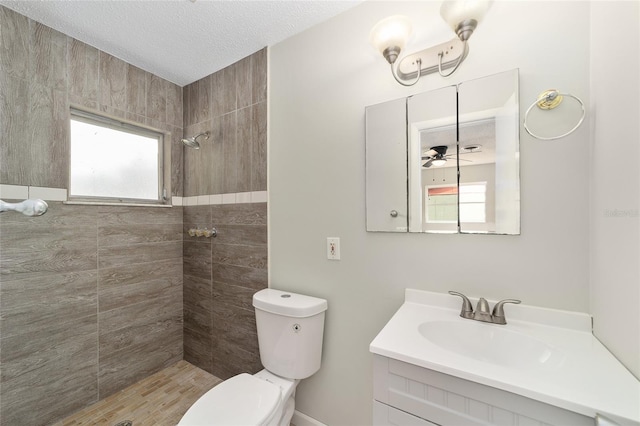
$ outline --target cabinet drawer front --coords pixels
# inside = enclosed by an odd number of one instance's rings
[[[490,425],[513,426],[519,425],[544,426],[548,425],[569,426],[595,425],[594,419],[522,396],[399,361],[374,354],[374,399],[440,425]]]
[[[435,424],[418,417],[389,406],[374,400],[373,405],[373,426],[439,426]]]

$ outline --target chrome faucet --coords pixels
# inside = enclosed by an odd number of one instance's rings
[[[475,313],[473,310],[471,302],[464,294],[453,291],[449,291],[449,294],[461,297],[463,301],[462,307],[460,315],[463,318],[491,323],[505,325],[506,321],[503,305],[507,303],[519,304],[522,301],[514,299],[507,299],[497,302],[491,312],[487,300],[481,297],[478,301]]]

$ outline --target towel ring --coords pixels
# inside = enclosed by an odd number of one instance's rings
[[[532,136],[541,140],[554,140],[562,138],[572,133],[581,125],[584,120],[586,113],[585,107],[583,101],[579,98],[573,95],[566,93],[560,93],[554,89],[544,91],[540,94],[535,102],[530,105],[525,114],[524,125],[526,131]],[[561,135],[548,137],[543,137],[535,134],[527,127],[527,119],[530,112],[534,106],[544,110],[550,110],[556,108],[563,100],[565,96],[570,97],[579,102],[582,110],[582,114],[579,120],[575,126],[567,132]]]

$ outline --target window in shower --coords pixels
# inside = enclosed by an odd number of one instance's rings
[[[70,124],[70,175],[69,200],[74,201],[104,201],[114,203],[152,203],[159,204],[163,202],[163,134],[147,129],[82,111],[72,109]]]

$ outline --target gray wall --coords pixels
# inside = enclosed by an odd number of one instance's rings
[[[74,206],[52,201],[48,214],[32,219],[13,213],[0,214],[0,424],[47,425],[183,358],[182,346],[182,208],[145,208]],[[161,130],[166,134],[167,158],[173,194],[182,194],[182,150],[178,140],[182,135],[182,89],[177,86],[0,6],[0,184],[67,188],[68,176],[68,114],[70,103]]]
[[[184,207],[184,345],[185,359],[223,379],[242,372],[256,372],[262,368],[259,358],[254,312],[251,304],[253,292],[267,287],[267,202],[258,203],[210,205],[206,200],[208,195],[244,193],[266,191],[267,63],[267,51],[264,49],[228,67],[189,85],[184,88],[185,134],[189,136],[209,130],[212,134],[209,140],[201,140],[201,150],[185,150],[185,197],[201,196],[198,200],[202,205]],[[190,237],[185,231],[196,227],[205,228],[217,227],[217,238]]]
[[[594,334],[640,379],[640,240],[640,128],[638,122],[640,108],[640,2],[593,2],[591,12],[592,36],[591,40],[592,110],[594,112],[591,168],[591,221],[590,225],[591,249],[590,275],[591,285],[591,311],[594,317]],[[620,39],[628,40],[628,55],[618,51],[613,56],[608,46]],[[610,71],[613,67],[621,71],[613,79]]]

